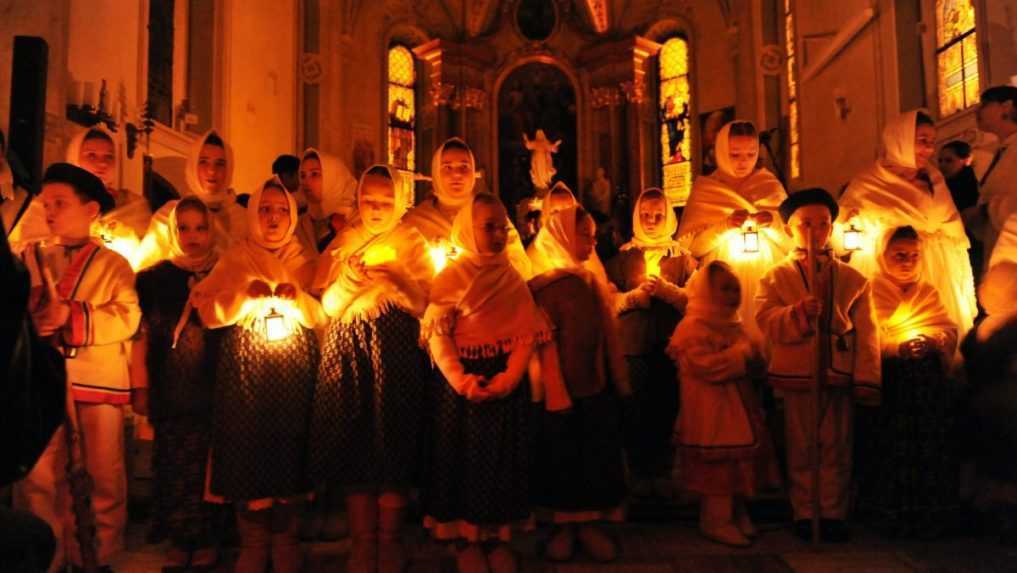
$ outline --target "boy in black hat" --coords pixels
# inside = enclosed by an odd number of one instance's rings
[[[137,329],[141,314],[130,265],[124,258],[90,238],[90,227],[100,214],[114,208],[114,201],[101,180],[84,169],[65,163],[51,164],[44,175],[40,196],[53,242],[29,244],[23,255],[31,276],[29,310],[39,336],[46,337],[64,353],[70,391],[74,401],[87,470],[93,481],[92,502],[97,532],[99,564],[108,564],[112,556],[123,549],[127,490],[123,445],[124,420],[123,408],[131,399],[127,366],[128,342]],[[16,488],[16,504],[44,519],[53,530],[59,543],[51,570],[62,565],[65,559],[81,567],[80,551],[69,525],[73,523],[66,471],[67,445],[63,427],[53,436],[48,447],[26,478]]]
[[[795,247],[787,259],[771,268],[761,279],[755,319],[772,348],[768,376],[770,384],[783,394],[790,494],[794,514],[796,534],[807,540],[811,538],[814,488],[810,451],[815,439],[814,391],[819,375],[823,406],[820,413],[820,471],[819,486],[821,534],[825,541],[847,541],[849,534],[845,521],[849,504],[848,495],[852,469],[852,401],[873,405],[879,403],[881,375],[880,349],[870,286],[865,276],[832,255],[828,244],[839,209],[835,200],[824,189],[814,188],[793,193],[779,206],[780,213]],[[810,249],[816,264],[813,273],[807,268]]]

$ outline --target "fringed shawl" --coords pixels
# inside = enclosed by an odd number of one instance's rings
[[[944,356],[951,357],[956,346],[958,336],[956,324],[952,321],[935,288],[927,282],[918,282],[901,287],[882,273],[873,278],[873,302],[881,332],[880,339],[883,343],[884,348],[895,348],[901,343],[914,338],[920,333],[943,342]]]
[[[463,252],[439,273],[432,284],[428,305],[421,323],[421,335],[424,340],[436,335],[452,336],[460,356],[469,359],[495,356],[511,351],[518,343],[539,343],[550,339],[546,321],[536,305],[525,280],[510,262],[505,252],[494,255],[478,254],[473,229],[473,208],[472,203],[460,210],[455,219],[452,230],[452,243]]]
[[[530,259],[533,276],[537,276],[554,269],[568,268],[574,266],[584,268],[594,274],[598,280],[608,283],[606,271],[596,252],[593,252],[588,260],[581,263],[576,261],[571,253],[572,243],[575,239],[576,224],[575,218],[578,207],[575,205],[559,210],[552,214],[544,216],[544,224],[534,240],[527,249],[526,253]]]

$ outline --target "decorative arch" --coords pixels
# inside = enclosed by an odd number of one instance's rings
[[[564,58],[545,52],[506,58],[507,63],[499,70],[494,83],[490,103],[494,113],[490,114],[491,137],[489,143],[494,153],[490,154],[492,159],[493,176],[491,180],[496,194],[501,195],[500,183],[502,175],[498,150],[501,137],[499,98],[505,81],[519,68],[532,64],[543,64],[554,67],[564,75],[570,83],[575,96],[576,116],[576,132],[575,136],[576,154],[575,166],[577,180],[584,158],[582,140],[584,133],[580,110],[585,109],[585,94],[581,88],[582,84],[576,71]],[[578,186],[578,180],[574,183]]]

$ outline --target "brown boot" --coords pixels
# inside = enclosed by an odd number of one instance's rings
[[[351,544],[351,551],[347,566],[347,573],[374,573],[378,566],[377,558],[378,528],[378,503],[377,496],[370,494],[355,494],[347,496],[347,505],[350,524]]]
[[[237,514],[237,527],[240,538],[240,551],[234,569],[234,573],[264,573],[266,569],[270,545],[270,511],[251,511],[239,510]]]
[[[303,557],[299,537],[299,531],[300,521],[298,512],[301,506],[277,503],[272,507],[272,515],[271,530],[272,534],[271,543],[272,569],[273,573],[299,573],[302,567]]]
[[[405,497],[393,492],[386,492],[379,497],[379,518],[378,573],[402,573],[407,564],[407,556],[402,542],[401,531],[407,504]]]

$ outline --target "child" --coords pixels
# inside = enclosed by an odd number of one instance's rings
[[[779,476],[753,380],[765,373],[765,361],[758,345],[749,338],[738,316],[741,295],[740,282],[726,263],[714,260],[694,276],[690,284],[687,314],[675,331],[667,350],[678,366],[681,378],[681,412],[675,426],[674,436],[680,452],[683,483],[686,490],[700,494],[700,531],[709,539],[732,546],[748,546],[757,533],[745,505],[745,498],[754,496],[759,488],[776,484]]]
[[[451,235],[454,244],[462,253],[435,278],[420,329],[438,369],[433,408],[433,449],[425,498],[426,524],[437,539],[463,539],[469,544],[458,554],[458,568],[464,573],[480,573],[490,568],[502,572],[517,571],[517,559],[507,545],[513,525],[530,520],[530,465],[534,424],[531,391],[526,371],[535,344],[548,338],[547,328],[524,280],[509,261],[506,251],[509,221],[503,205],[489,193],[475,196],[456,214]],[[480,544],[490,540],[497,545],[487,557]]]
[[[322,252],[351,217],[355,207],[355,190],[356,182],[344,163],[336,157],[319,151],[313,148],[308,148],[303,153],[299,171],[300,190],[296,195],[300,213],[297,235],[309,252]]]
[[[208,208],[198,198],[191,196],[178,201],[169,215],[170,237],[168,259],[140,273],[136,280],[143,316],[141,335],[133,344],[131,368],[134,411],[150,417],[155,429],[154,455],[155,495],[160,519],[166,526],[171,543],[167,556],[175,565],[208,566],[216,560],[211,529],[212,511],[202,498],[208,457],[217,334],[204,328],[190,302],[191,288],[211,271],[218,258],[213,242]]]
[[[847,215],[845,223],[861,230],[861,250],[851,252],[850,264],[871,279],[879,269],[879,241],[886,230],[903,226],[912,226],[921,238],[925,264],[929,271],[925,278],[936,290],[961,333],[966,333],[972,326],[977,310],[973,273],[967,251],[970,246],[962,220],[943,177],[930,161],[935,150],[936,134],[935,122],[931,116],[919,111],[911,111],[897,117],[885,127],[882,136],[884,156],[853,179],[838,200]]]
[[[52,164],[44,175],[40,197],[55,244],[32,243],[23,254],[31,275],[33,291],[29,306],[38,334],[49,338],[64,351],[71,396],[77,417],[86,468],[95,485],[91,495],[97,533],[99,563],[106,568],[113,556],[123,549],[126,520],[127,484],[124,461],[124,406],[130,399],[127,357],[128,340],[134,335],[141,317],[132,269],[124,258],[90,239],[90,227],[99,216],[113,207],[113,200],[100,179],[81,168],[65,163]],[[61,567],[65,557],[80,568],[82,562],[74,531],[66,469],[68,454],[65,428],[57,432],[29,475],[16,487],[17,504],[44,519],[54,531],[58,546],[51,570]]]
[[[823,402],[818,440],[821,445],[819,488],[823,538],[828,541],[846,541],[850,535],[845,523],[849,504],[848,493],[852,470],[852,399],[866,404],[878,403],[880,387],[879,341],[869,282],[857,271],[832,256],[828,244],[839,208],[831,196],[823,189],[815,188],[795,192],[780,205],[780,214],[795,247],[787,259],[767,271],[759,286],[756,319],[764,336],[773,346],[768,376],[770,384],[783,393],[790,493],[797,535],[811,540],[814,490],[810,452],[815,442],[814,392],[819,372]],[[816,254],[815,285],[808,284],[807,254],[810,247]],[[822,352],[816,357],[817,323]]]
[[[858,464],[868,470],[860,473],[860,501],[876,512],[901,534],[916,533],[931,535],[946,522],[947,512],[958,508],[958,465],[953,454],[957,430],[953,411],[959,400],[957,383],[947,375],[958,340],[957,328],[934,287],[926,282],[923,262],[924,246],[916,230],[909,226],[886,231],[878,261],[880,269],[872,281],[874,305],[881,332],[883,395],[881,408],[876,414],[869,441],[859,436],[860,449],[868,454],[867,460]]]
[[[211,213],[211,227],[217,248],[224,249],[242,240],[247,235],[247,210],[238,202],[236,193],[230,186],[234,169],[233,149],[214,131],[210,130],[195,141],[191,148],[185,169],[187,188],[182,191],[181,196],[195,195],[207,205]],[[176,201],[169,201],[155,212],[132,262],[135,269],[143,269],[163,260],[169,251],[169,235],[168,216]]]
[[[310,491],[305,463],[312,399],[319,358],[318,342],[313,330],[324,319],[319,303],[306,292],[313,277],[315,260],[293,235],[298,221],[294,197],[274,178],[252,193],[248,207],[249,236],[226,251],[210,275],[194,287],[193,296],[202,321],[210,328],[223,328],[216,370],[209,485],[210,498],[237,502],[241,549],[236,571],[264,571],[270,546],[274,571],[298,571],[301,562],[294,507],[298,498]]]
[[[620,337],[639,416],[629,421],[626,439],[629,466],[633,476],[633,489],[635,494],[648,494],[656,480],[660,494],[670,490],[673,449],[670,438],[679,404],[678,387],[675,383],[677,372],[664,350],[685,309],[687,298],[683,288],[696,266],[695,258],[673,238],[678,226],[678,219],[662,191],[656,188],[648,188],[639,195],[632,213],[633,237],[607,265],[608,274],[616,288],[625,294],[618,303]]]
[[[459,138],[454,137],[445,141],[434,153],[431,167],[432,195],[424,199],[406,215],[406,222],[415,226],[428,242],[429,248],[444,247],[452,259],[454,255],[450,239],[452,223],[460,208],[469,203],[474,195],[478,175],[473,154],[466,142]],[[508,231],[507,254],[512,264],[526,280],[531,276],[530,263],[516,228],[510,225]]]
[[[751,122],[736,120],[724,126],[717,134],[715,146],[717,171],[696,178],[679,227],[679,238],[688,245],[693,255],[705,264],[714,260],[721,260],[729,264],[741,282],[743,294],[741,315],[747,317],[755,316],[755,294],[761,275],[785,257],[788,247],[786,238],[776,224],[777,208],[788,195],[781,183],[766,167],[758,167],[759,143],[756,128]],[[744,325],[751,336],[758,337],[760,333],[754,321],[748,319]],[[754,232],[755,243],[745,236]]]
[[[598,562],[614,561],[619,551],[613,540],[597,525],[598,520],[621,521],[626,490],[621,423],[621,399],[631,393],[618,339],[611,297],[605,278],[588,269],[594,250],[596,228],[591,216],[582,207],[572,206],[557,211],[547,219],[541,233],[549,239],[544,255],[551,268],[529,281],[535,300],[547,316],[554,330],[557,360],[544,361],[540,370],[558,369],[571,403],[571,409],[566,412],[546,412],[542,419],[537,456],[538,461],[535,498],[538,504],[553,510],[553,521],[557,526],[546,547],[547,556],[554,561],[566,561],[572,559],[576,537],[587,552]]]
[[[421,468],[422,427],[429,363],[418,343],[420,336],[419,318],[423,313],[433,272],[423,238],[415,228],[399,221],[412,202],[406,186],[399,185],[396,171],[378,164],[368,169],[360,180],[357,192],[359,219],[341,231],[319,263],[319,283],[326,287],[321,303],[331,319],[326,330],[315,396],[311,435],[311,465],[314,481],[345,488],[354,544],[348,570],[399,573],[406,565],[399,537],[407,500],[406,496]]]

